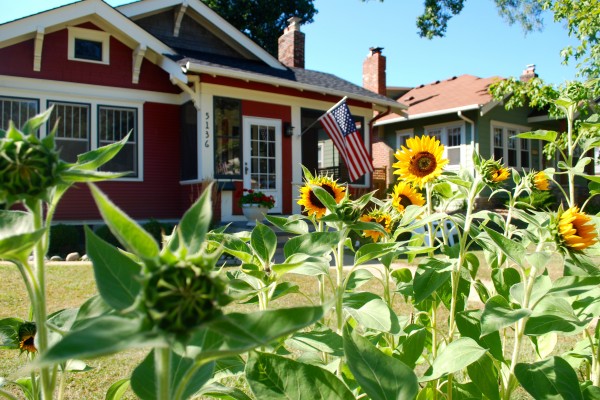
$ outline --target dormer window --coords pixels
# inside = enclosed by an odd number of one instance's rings
[[[69,34],[68,59],[70,60],[105,64],[109,64],[109,52],[110,34],[102,31],[73,27],[69,27]]]

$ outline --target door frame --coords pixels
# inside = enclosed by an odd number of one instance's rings
[[[252,125],[265,125],[275,127],[275,168],[276,178],[275,182],[276,190],[266,189],[257,189],[268,195],[273,195],[275,199],[275,206],[268,211],[271,213],[281,213],[283,200],[282,196],[283,192],[282,187],[282,121],[278,119],[259,117],[243,116],[242,127],[243,125],[243,159],[242,172],[244,188],[251,188],[250,176],[252,172],[250,158],[251,160],[250,129]],[[246,173],[246,166],[248,166],[248,170]]]

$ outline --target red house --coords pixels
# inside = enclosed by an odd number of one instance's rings
[[[294,17],[279,40],[279,60],[272,56],[198,0],[143,0],[114,8],[100,0],[85,0],[0,25],[0,127],[5,130],[11,119],[19,125],[32,116],[54,106],[50,123],[39,131],[43,137],[58,119],[56,138],[63,160],[74,161],[78,154],[118,140],[132,131],[129,141],[121,153],[104,168],[113,171],[131,171],[125,178],[99,184],[115,203],[136,220],[156,219],[176,221],[196,198],[203,182],[215,181],[217,187],[215,213],[222,222],[242,219],[237,200],[242,188],[256,188],[276,198],[276,206],[269,212],[285,214],[298,213],[298,186],[302,184],[301,163],[312,170],[322,169],[327,135],[315,121],[344,95],[369,149],[374,113],[400,112],[406,107],[389,98],[326,73],[304,69],[304,35]],[[64,223],[97,223],[100,218],[86,186],[76,186],[67,193],[57,211],[55,220]],[[333,165],[340,181],[346,181],[347,173],[342,160]],[[370,188],[370,176],[363,176],[354,186]]]

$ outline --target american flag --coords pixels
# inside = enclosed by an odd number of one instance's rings
[[[318,119],[334,143],[340,154],[344,160],[349,171],[350,180],[353,182],[368,172],[374,171],[370,156],[358,131],[345,100],[343,100]]]

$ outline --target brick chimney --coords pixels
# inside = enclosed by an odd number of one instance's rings
[[[300,26],[301,18],[297,17],[292,17],[288,19],[289,26],[285,28],[284,33],[278,38],[278,60],[283,64],[289,67],[305,68],[305,34],[300,31]]]
[[[525,82],[526,82],[536,77],[538,77],[538,75],[535,71],[535,64],[531,64],[527,65],[525,70],[523,70],[522,74],[520,77],[520,81]]]
[[[379,47],[371,47],[370,52],[363,63],[363,87],[367,89],[382,95],[386,95],[386,57],[381,54],[383,48]]]

